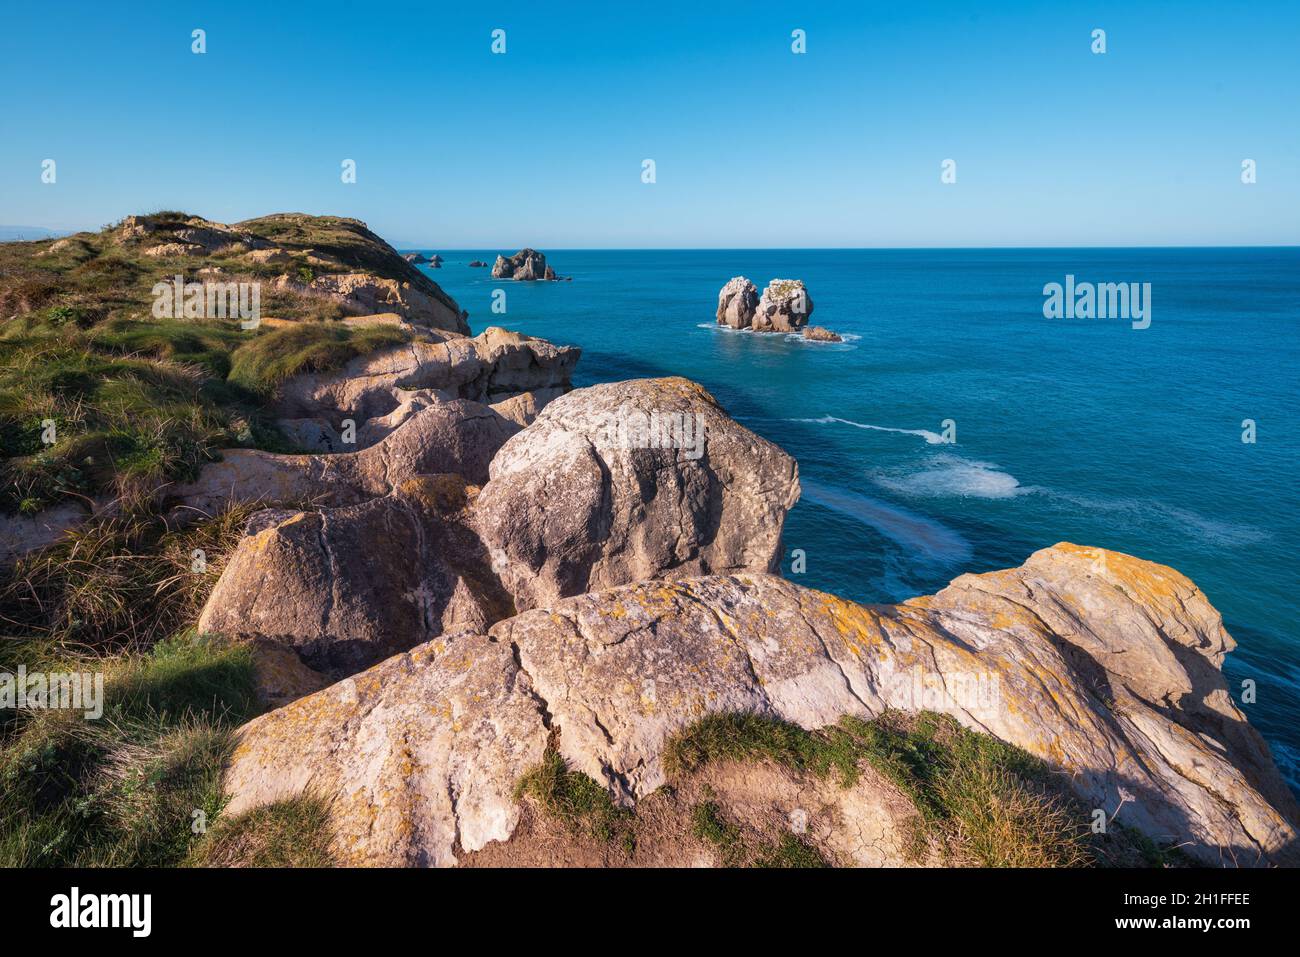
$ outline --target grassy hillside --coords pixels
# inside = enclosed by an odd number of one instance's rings
[[[320,863],[320,841],[280,845],[267,838],[280,826],[297,837],[321,816],[309,805],[273,809],[266,821],[220,822],[219,775],[233,728],[257,711],[250,650],[194,634],[192,626],[250,512],[244,507],[177,527],[166,519],[161,487],[190,477],[224,448],[248,446],[290,452],[267,412],[279,384],[297,372],[336,368],[353,357],[409,338],[394,327],[349,328],[339,300],[307,291],[303,285],[329,273],[361,273],[405,283],[456,310],[454,302],[361,223],[348,219],[280,213],[227,227],[181,213],[160,212],[62,239],[0,245],[0,522],[69,502],[114,502],[114,508],[76,528],[56,544],[0,571],[0,671],[102,672],[107,699],[102,720],[88,721],[69,711],[0,711],[0,865],[173,865],[187,862]],[[185,281],[260,282],[261,317],[281,320],[245,331],[237,319],[156,318],[153,287],[180,273]]]
[[[222,447],[246,446],[286,450],[263,412],[277,384],[296,372],[334,368],[353,357],[404,338],[392,329],[352,330],[336,322],[346,314],[339,301],[272,281],[285,276],[300,284],[329,273],[364,273],[403,282],[455,307],[442,291],[357,220],[280,213],[226,227],[178,212],[161,212],[59,240],[0,244],[0,514],[33,514],[66,499],[117,497],[133,508],[165,482],[187,479]],[[236,319],[155,319],[153,286],[180,273],[186,281],[260,282],[262,316],[295,322],[288,329],[278,323],[245,332]]]

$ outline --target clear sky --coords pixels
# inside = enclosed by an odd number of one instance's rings
[[[398,245],[456,248],[1300,244],[1300,1],[1242,2],[750,3],[244,2],[6,4],[0,23],[0,223],[93,229],[133,212],[179,208],[225,222],[283,210],[356,216]],[[1256,160],[1258,183],[1242,185],[1241,162]],[[206,29],[207,53],[191,53],[193,29]],[[494,28],[506,29],[506,54],[490,52]],[[356,160],[357,183],[341,183],[342,160]],[[41,162],[57,161],[57,183],[41,183]],[[1093,29],[1106,30],[1107,53],[1091,53]],[[807,53],[791,53],[793,29],[806,30]],[[939,181],[944,159],[957,162],[957,183]],[[642,160],[655,160],[657,182],[642,183]]]

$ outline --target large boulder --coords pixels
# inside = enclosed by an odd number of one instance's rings
[[[484,628],[516,610],[591,589],[673,574],[775,568],[784,516],[798,495],[797,470],[790,456],[731,421],[704,389],[684,379],[627,382],[582,391],[553,418],[543,412],[529,429],[534,438],[507,455],[499,451],[520,428],[492,409],[468,401],[431,398],[381,442],[354,454],[288,456],[244,450],[205,468],[198,481],[176,491],[187,507],[213,513],[230,502],[315,503],[319,511],[266,511],[235,551],[204,611],[200,627],[238,637],[260,636],[300,648],[312,667],[342,676],[454,627]],[[423,474],[452,471],[486,488],[465,490],[450,518],[419,509]],[[640,409],[652,410],[655,424],[687,421],[684,433],[635,434]],[[584,447],[589,457],[576,464],[567,460],[567,448]],[[340,593],[353,596],[350,613],[338,612]],[[434,613],[414,598],[435,602]],[[413,392],[412,407],[428,398]],[[504,457],[500,471],[489,463]]]
[[[757,287],[745,277],[735,277],[728,281],[720,291],[718,300],[717,323],[736,329],[750,328],[759,302]]]
[[[254,514],[200,615],[198,630],[240,640],[270,641],[293,649],[311,668],[336,678],[344,677],[447,632],[466,627],[478,631],[511,612],[508,600],[489,580],[481,547],[461,518],[471,492],[459,476],[445,475],[408,479],[391,494],[351,506],[310,511],[268,510]]]
[[[604,384],[578,390],[550,402],[530,426],[505,444],[490,464],[490,479],[475,505],[476,521],[502,580],[520,608],[535,607],[591,590],[660,576],[774,570],[779,562],[784,517],[799,495],[797,464],[786,452],[733,421],[703,387],[680,377]]]
[[[773,279],[764,290],[760,298],[752,320],[752,329],[762,332],[795,332],[807,324],[813,311],[813,303],[802,280]]]
[[[330,802],[336,845],[346,862],[363,864],[454,863],[461,854],[510,837],[519,815],[510,791],[520,774],[539,760],[548,740],[571,766],[603,782],[622,803],[639,802],[665,783],[664,748],[669,739],[705,714],[746,711],[820,729],[845,715],[874,718],[888,710],[941,712],[1041,757],[1077,795],[1086,827],[1097,811],[1209,865],[1295,864],[1298,808],[1259,737],[1231,701],[1219,667],[1233,643],[1203,593],[1172,569],[1111,552],[1063,544],[1036,553],[1019,569],[961,577],[937,594],[891,606],[862,606],[766,575],[745,574],[642,583],[569,599],[501,622],[486,634],[449,634],[245,725],[225,779],[233,812],[311,792]]]
[[[345,865],[444,866],[456,864],[456,854],[509,838],[520,816],[512,795],[518,777],[543,758],[548,733],[509,645],[492,642],[481,634],[461,634],[432,641],[244,726],[225,779],[229,815],[308,792],[321,795],[329,802],[334,836],[333,855]]]

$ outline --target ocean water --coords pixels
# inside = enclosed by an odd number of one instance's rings
[[[799,460],[804,494],[786,522],[784,571],[789,574],[791,549],[805,551],[807,571],[792,580],[863,602],[894,601],[935,590],[960,573],[1018,565],[1035,549],[1063,541],[1115,549],[1172,566],[1193,579],[1220,611],[1239,646],[1224,666],[1233,695],[1268,741],[1293,787],[1300,785],[1300,447],[1300,249],[548,251],[548,261],[572,283],[500,283],[467,262],[514,250],[438,251],[447,261],[431,274],[468,312],[475,332],[494,324],[583,348],[575,384],[678,373],[702,383],[746,426],[781,445]],[[775,277],[804,279],[814,302],[813,321],[847,336],[841,345],[723,330],[713,323],[718,288],[740,274],[762,287]],[[1043,287],[1069,274],[1080,282],[1151,282],[1151,327],[1135,330],[1127,320],[1045,319]],[[492,314],[492,291],[505,289],[506,313]],[[1242,703],[1242,681],[1255,681],[1256,703]],[[1256,421],[1257,442],[1241,441],[1246,418]],[[940,442],[946,419],[955,422],[957,443]]]

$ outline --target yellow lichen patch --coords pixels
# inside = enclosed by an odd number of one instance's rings
[[[838,597],[822,593],[816,593],[821,603],[820,613],[828,619],[841,637],[847,641],[853,639],[853,644],[860,647],[866,647],[878,643],[880,639],[880,620],[878,614],[862,606]]]
[[[1171,568],[1122,553],[1099,548],[1080,546],[1063,541],[1052,547],[1055,551],[1085,559],[1107,577],[1140,592],[1144,598],[1165,601],[1181,601],[1196,590],[1195,585],[1183,575]]]
[[[433,510],[440,512],[454,511],[464,508],[467,503],[467,488],[464,478],[454,473],[440,473],[438,474],[417,476],[406,480],[399,485],[397,490],[400,494],[416,500]]]

